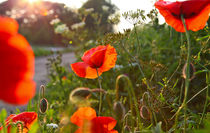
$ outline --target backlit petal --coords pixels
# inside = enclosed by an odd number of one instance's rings
[[[210,10],[209,8],[210,4],[210,0],[192,0],[177,2],[171,2],[160,0],[155,3],[155,7],[158,8],[161,14],[165,19],[166,23],[173,27],[176,31],[181,32],[185,32],[185,30],[183,24],[181,20],[181,16],[182,14],[186,22],[186,26],[188,30],[196,31],[204,28],[207,21],[209,17]]]
[[[18,31],[18,23],[14,20],[10,18],[6,17],[1,17],[0,15],[0,32],[2,32],[10,34],[16,34]]]
[[[86,77],[86,69],[88,68],[88,64],[87,64],[83,62],[79,62],[71,64],[71,67],[74,72],[80,77],[84,77],[82,78]]]
[[[210,4],[204,8],[198,15],[192,18],[186,19],[185,19],[188,30],[189,29],[193,31],[197,31],[204,28],[206,24],[206,22],[207,22],[209,18],[210,8]]]
[[[106,54],[105,52],[104,62],[102,66],[100,67],[100,71],[103,72],[107,71],[114,67],[117,59],[117,53],[114,47],[113,47],[110,45],[105,46],[107,47]]]
[[[71,122],[80,127],[82,126],[85,120],[91,120],[95,118],[96,117],[96,113],[94,109],[90,107],[82,107],[80,108],[72,115],[70,121],[71,119]]]
[[[19,114],[18,115],[12,114],[5,120],[6,128],[7,126],[8,133],[10,133],[10,126],[11,128],[10,124],[11,122],[15,123],[20,122],[22,122],[24,127],[27,127],[27,129],[30,129],[34,122],[37,121],[37,113],[35,112],[23,112]],[[4,129],[2,128],[4,127],[0,127],[0,130]]]
[[[114,118],[110,117],[97,117],[93,119],[95,120],[94,121],[101,124],[103,127],[103,128],[109,130],[107,131],[111,131],[115,126],[117,122]]]
[[[88,66],[86,70],[86,74],[85,78],[93,79],[98,78],[99,75],[100,76],[102,73],[101,69],[99,67],[98,71],[98,75],[97,74],[96,68],[89,67]]]
[[[82,58],[83,61],[88,64],[92,67],[100,67],[102,64],[104,58],[105,50],[106,52],[106,47],[101,45],[95,48],[93,48],[85,52]]]
[[[0,81],[0,99],[8,103],[12,104],[16,104],[20,105],[25,104],[35,95],[35,82],[33,81],[34,71],[34,55],[32,49],[27,41],[22,35],[18,34],[8,34],[3,31],[2,33],[0,30],[0,35],[5,35],[6,33],[6,38],[5,38],[1,36],[0,43],[0,59],[2,63],[0,66],[0,74],[1,72]],[[0,22],[0,26],[1,24],[3,22]]]

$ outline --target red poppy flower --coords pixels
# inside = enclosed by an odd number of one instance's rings
[[[117,54],[115,48],[110,45],[106,45],[108,46],[99,46],[95,48],[93,48],[85,52],[82,58],[83,62],[79,62],[72,64],[71,65],[72,70],[80,77],[88,78],[93,79],[98,77],[96,69],[98,70],[98,74],[100,75],[104,72],[107,71],[115,66],[115,63],[117,59]]]
[[[7,118],[5,122],[6,126],[5,127],[7,127],[7,133],[10,133],[11,127],[12,126],[10,124],[14,123],[15,125],[17,122],[21,122],[23,125],[23,127],[22,127],[25,132],[23,133],[27,133],[28,131],[36,120],[37,120],[37,113],[33,112],[24,112],[17,115],[13,114],[12,114]],[[4,128],[2,127],[0,127],[0,131]]]
[[[71,122],[75,124],[80,127],[76,132],[77,133],[84,133],[85,130],[85,133],[118,133],[118,131],[114,130],[113,129],[117,123],[116,120],[111,117],[97,117],[96,114],[95,110],[90,107],[81,107],[73,114],[71,118]]]
[[[165,21],[177,31],[180,32],[185,32],[184,26],[181,19],[181,15],[183,15],[186,24],[187,30],[197,31],[204,28],[209,17],[210,9],[210,0],[191,0],[171,2],[167,1],[160,0],[155,3],[155,7],[158,8],[161,14],[165,19]]]
[[[27,41],[22,35],[18,34],[18,25],[16,21],[12,19],[0,16],[0,62],[1,60],[0,71],[1,74],[0,79],[0,100],[2,100],[8,103],[13,104],[25,104],[34,96],[35,92],[35,84],[33,80],[34,70],[34,55],[32,49]]]

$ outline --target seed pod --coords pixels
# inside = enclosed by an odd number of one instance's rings
[[[195,75],[194,74],[196,70],[195,69],[194,65],[191,63],[190,64],[190,74],[189,79],[191,80],[195,78]],[[182,74],[183,74],[184,79],[186,79],[186,73],[187,63],[186,63],[183,68]]]
[[[140,110],[140,116],[144,119],[150,119],[150,112],[148,108],[144,105],[143,105]]]
[[[124,118],[125,112],[125,108],[123,104],[119,101],[118,101],[114,103],[113,108],[113,109],[115,113],[116,119],[121,120]]]
[[[41,113],[45,113],[47,111],[48,107],[48,103],[47,99],[43,98],[40,100],[40,102],[39,109]]]
[[[84,88],[80,87],[82,88],[77,88],[75,89],[70,93],[69,100],[74,103],[81,102],[79,101],[84,100],[88,98],[91,94],[91,90],[88,88]]]

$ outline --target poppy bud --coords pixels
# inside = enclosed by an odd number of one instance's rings
[[[141,106],[144,105],[144,102],[142,97],[139,101],[139,105]]]
[[[69,100],[74,103],[81,102],[79,101],[84,100],[88,98],[91,94],[91,90],[89,88],[85,88],[81,87],[82,88],[77,88],[75,89],[70,93]]]
[[[123,104],[121,102],[117,101],[118,102],[115,102],[113,106],[113,111],[114,109],[116,119],[121,120],[122,120],[125,114],[125,108]]]
[[[144,105],[140,108],[140,116],[144,119],[150,119],[150,112],[148,108]]]
[[[189,79],[191,80],[195,78],[195,75],[194,74],[196,70],[195,69],[194,65],[191,63],[190,64],[190,74]],[[183,68],[182,74],[183,74],[184,79],[186,79],[186,72],[187,64],[185,64]]]
[[[40,100],[40,103],[39,108],[41,113],[45,113],[47,111],[48,107],[48,103],[47,99],[43,98]]]

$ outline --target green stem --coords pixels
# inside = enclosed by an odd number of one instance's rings
[[[102,107],[102,90],[101,92],[102,88],[100,77],[98,71],[97,67],[96,69],[98,78],[98,81],[100,89],[100,94],[99,107],[99,112],[98,116],[100,116]]]
[[[137,60],[134,56],[130,54],[124,46],[122,43],[122,47],[127,54],[132,58],[133,58],[133,59],[137,64],[141,74],[144,79],[145,77],[145,75],[142,69],[140,63],[141,65],[140,61]]]
[[[186,70],[186,74],[185,85],[185,89],[184,102],[183,100],[184,106],[184,133],[186,132],[186,121],[187,117],[186,115],[187,109],[187,105],[186,100],[187,102],[187,96],[189,88],[190,80],[190,54],[191,50],[190,37],[188,30],[187,30],[185,21],[183,15],[181,16],[184,27],[186,32],[185,32],[186,34],[188,47],[187,48],[187,58],[186,65],[187,63]]]
[[[187,115],[186,117],[187,107],[187,97],[189,88],[190,78],[190,54],[191,50],[190,45],[190,38],[188,30],[187,30],[185,21],[183,15],[181,15],[181,19],[184,26],[185,31],[187,40],[187,54],[186,67],[186,71],[185,86],[184,99],[182,105],[181,105],[176,113],[175,126],[176,127],[179,114],[179,112],[180,112],[183,107],[184,109],[184,133],[186,132],[186,123]]]
[[[135,109],[137,116],[137,120],[138,118],[137,122],[140,130],[141,128],[142,130],[142,125],[141,121],[140,112],[138,107],[138,103],[136,97],[133,86],[132,87],[131,79],[130,81],[129,77],[126,76],[122,74],[123,75],[119,75],[116,80],[116,84],[120,83],[119,82],[119,79],[124,78],[128,81],[128,86],[131,88],[127,88],[130,98],[130,104],[132,104],[132,98],[133,100],[133,101]],[[117,84],[116,87],[119,87]],[[131,108],[132,110],[132,105]]]
[[[208,103],[209,91],[210,82],[210,78],[208,77],[210,77],[210,73],[206,74],[206,80],[207,86],[206,95],[206,99],[204,107],[202,114],[202,116],[200,120],[199,125],[202,123],[204,117],[204,113],[205,114]]]

